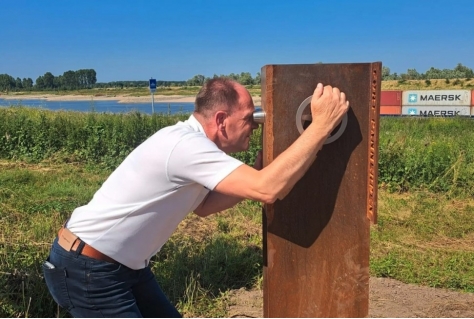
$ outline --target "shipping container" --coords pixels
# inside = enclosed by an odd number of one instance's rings
[[[393,106],[389,106],[384,105],[380,106],[380,115],[401,115],[402,107],[399,105]]]
[[[402,98],[402,106],[471,106],[471,91],[467,90],[412,90],[410,91],[403,91]]]
[[[380,105],[389,106],[401,106],[402,104],[402,91],[398,90],[398,91],[391,90],[393,91],[381,91],[380,104]]]
[[[402,115],[426,116],[433,117],[442,117],[463,116],[470,116],[471,112],[471,106],[402,106]]]
[[[472,91],[471,92],[471,106],[474,106],[474,90]]]

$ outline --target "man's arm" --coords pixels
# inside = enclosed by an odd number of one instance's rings
[[[215,213],[220,212],[227,209],[232,207],[244,199],[242,198],[236,197],[217,192],[211,190],[201,203],[194,211],[194,213],[201,217],[205,217]]]
[[[244,198],[227,195],[216,191],[210,191],[201,203],[194,211],[194,213],[201,217],[205,217],[212,214],[225,210],[234,206],[238,203],[244,199]],[[263,152],[259,151],[253,167],[257,170],[262,170],[262,153]]]
[[[348,111],[349,103],[345,98],[345,94],[330,86],[324,87],[319,83],[314,92],[311,104],[313,121],[297,140],[286,150],[282,153],[270,164],[261,170],[256,170],[248,165],[242,165],[235,170],[225,178],[216,186],[215,191],[229,196],[252,199],[266,203],[272,203],[278,199],[283,199],[310,167],[316,158],[317,153],[322,147],[329,134],[340,122],[344,114]]]

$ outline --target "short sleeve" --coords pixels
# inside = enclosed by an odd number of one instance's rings
[[[167,172],[168,180],[173,183],[185,185],[191,183],[197,183],[202,185],[208,189],[213,190],[217,184],[243,163],[227,154],[221,150],[211,141],[207,137],[200,134],[194,134],[184,138],[178,142],[171,152],[167,162]]]

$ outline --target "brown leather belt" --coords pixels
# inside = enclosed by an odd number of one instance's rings
[[[58,242],[61,247],[67,251],[77,251],[78,248],[81,242],[83,242],[84,246],[80,254],[97,260],[104,261],[111,263],[115,263],[118,264],[118,262],[104,254],[100,252],[83,241],[75,235],[68,229],[62,226],[58,233]]]

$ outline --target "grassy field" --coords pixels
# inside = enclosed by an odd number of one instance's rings
[[[4,287],[0,293],[0,317],[44,317],[67,316],[53,302],[42,280],[40,266],[59,227],[75,207],[87,203],[120,160],[138,143],[157,129],[179,119],[147,116],[98,114],[88,115],[71,112],[54,112],[15,107],[0,110],[0,286]],[[404,282],[469,292],[474,292],[474,135],[472,119],[459,118],[382,118],[380,128],[379,185],[379,222],[371,229],[371,275],[394,278]],[[261,208],[258,203],[247,201],[229,210],[207,218],[189,215],[161,251],[152,261],[152,266],[165,292],[186,317],[225,317],[231,289],[259,289],[262,283],[262,251]],[[259,130],[252,140],[251,151],[246,156],[239,154],[244,161],[252,163],[259,138]]]
[[[474,79],[454,79],[450,80],[442,79],[432,79],[430,80],[398,80],[382,81],[381,89],[384,90],[456,90],[461,89],[474,90]]]

